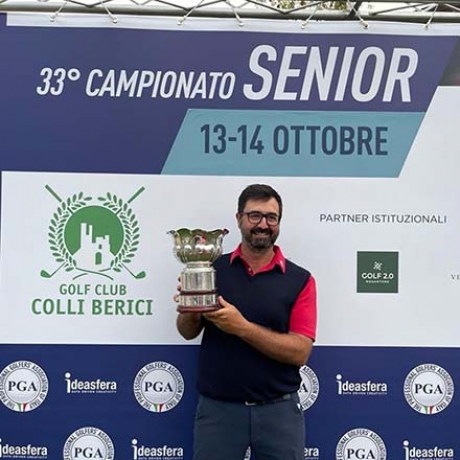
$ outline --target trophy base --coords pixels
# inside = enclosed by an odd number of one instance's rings
[[[180,305],[177,307],[177,311],[181,313],[203,313],[215,311],[221,308],[218,304],[213,306],[209,305],[203,306],[197,306],[189,307]]]
[[[211,312],[221,308],[217,300],[217,294],[215,290],[201,291],[186,291],[182,290],[180,291],[179,300],[177,311],[181,313],[187,312],[196,313]]]

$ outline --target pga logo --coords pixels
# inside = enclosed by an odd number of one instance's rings
[[[28,412],[33,410],[40,406],[46,398],[48,391],[48,379],[46,374],[42,368],[33,362],[27,361],[16,361],[5,367],[0,373],[0,399],[5,406],[14,411],[19,412]]]
[[[165,412],[170,410],[176,406],[180,401],[184,393],[184,381],[182,375],[178,369],[169,363],[159,361],[150,363],[143,367],[136,375],[133,388],[136,399],[141,406],[145,409],[152,412]]]
[[[383,441],[377,433],[365,428],[357,428],[349,431],[343,435],[336,447],[336,460],[386,460],[387,456],[386,447]]]
[[[301,383],[298,391],[299,399],[303,412],[311,407],[316,401],[318,397],[319,393],[319,381],[317,376],[315,372],[309,367],[305,365],[300,368]]]
[[[449,373],[441,367],[435,364],[427,363],[418,366],[412,369],[407,376],[404,383],[404,393],[407,403],[416,411],[422,414],[429,415],[437,414],[445,409],[451,403],[454,393],[454,383]]]
[[[106,433],[98,428],[92,427],[83,427],[73,432],[66,441],[63,451],[63,460],[114,460],[115,456],[114,447],[112,440]]]

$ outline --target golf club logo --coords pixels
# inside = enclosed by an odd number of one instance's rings
[[[0,373],[0,399],[5,406],[10,409],[17,412],[29,412],[39,407],[44,401],[48,392],[48,379],[45,373],[41,367],[34,363],[29,361],[18,361],[10,364],[3,369]]]
[[[131,263],[139,247],[140,237],[139,223],[130,205],[144,190],[143,186],[126,201],[114,194],[108,193],[103,196],[92,197],[81,192],[73,194],[65,199],[61,198],[48,184],[45,189],[60,203],[51,218],[48,230],[48,242],[58,267],[51,271],[43,269],[40,274],[44,278],[51,278],[61,270],[74,273],[73,280],[91,274],[96,275],[113,280],[113,274],[125,270],[137,280],[146,277],[144,270],[134,274],[127,265]]]
[[[303,411],[309,409],[315,402],[319,394],[319,381],[317,376],[313,370],[305,365],[300,368],[301,383],[298,391],[300,403]]]

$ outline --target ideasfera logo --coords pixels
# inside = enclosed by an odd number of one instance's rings
[[[320,460],[320,453],[319,448],[315,447],[305,447],[304,450],[304,460]]]
[[[113,381],[105,381],[100,379],[92,380],[85,380],[71,379],[72,376],[70,372],[66,372],[65,375],[66,387],[66,391],[68,394],[83,393],[111,394],[117,392],[117,382]]]
[[[399,252],[357,252],[357,293],[398,293],[398,280],[399,276],[398,267]]]
[[[92,427],[83,427],[73,432],[66,440],[63,451],[63,460],[114,460],[115,456],[114,446],[110,437],[103,431],[98,428]]]
[[[165,362],[152,362],[143,367],[137,374],[134,381],[134,393],[138,402],[144,409],[154,412],[165,412],[170,410],[176,406],[180,401],[184,392],[184,381],[182,375],[177,368],[170,364]]]
[[[414,410],[422,414],[431,415],[436,414],[442,411],[451,403],[454,393],[454,383],[449,373],[441,367],[435,364],[422,364],[411,370],[407,376],[404,383],[404,394],[407,402]]]
[[[337,390],[339,395],[350,395],[357,396],[355,395],[374,396],[380,396],[388,394],[388,387],[386,383],[382,382],[374,382],[370,380],[363,382],[352,382],[348,380],[344,380],[342,374],[337,374],[336,377],[338,388]]]
[[[404,460],[454,460],[454,448],[441,448],[437,446],[428,448],[422,448],[414,446],[410,447],[410,441],[406,440],[402,442],[405,455]]]
[[[313,370],[305,365],[300,368],[301,383],[298,391],[300,403],[303,411],[307,410],[314,404],[318,397],[319,393],[319,381],[317,376]]]
[[[33,362],[27,361],[16,361],[3,369],[0,374],[0,399],[5,406],[14,411],[19,412],[29,412],[39,407],[44,401],[48,392],[48,379],[46,374],[42,368]]]
[[[132,439],[131,443],[133,450],[133,460],[150,460],[154,459],[163,460],[183,460],[184,456],[184,449],[181,447],[172,447],[167,445],[151,447],[144,446],[139,444],[137,439]]]
[[[319,460],[320,458],[319,449],[315,447],[305,447],[304,450],[304,460]],[[244,458],[243,460],[251,460],[251,447],[248,447],[245,453]]]
[[[361,460],[365,459],[380,460],[387,460],[387,454],[386,447],[381,437],[371,430],[364,428],[358,428],[349,431],[342,436],[336,447],[336,460]]]
[[[48,448],[44,446],[35,446],[30,444],[24,445],[13,445],[6,443],[0,438],[0,458],[5,459],[15,459],[38,460],[43,460],[48,458]]]

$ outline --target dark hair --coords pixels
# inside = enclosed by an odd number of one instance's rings
[[[277,191],[270,186],[265,184],[253,184],[246,187],[241,193],[238,199],[238,213],[243,213],[246,204],[249,200],[262,201],[267,201],[271,199],[271,198],[275,198],[278,203],[279,207],[279,216],[281,219],[282,213],[282,201],[280,196]]]

